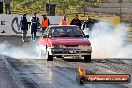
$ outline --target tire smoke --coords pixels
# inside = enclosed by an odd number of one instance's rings
[[[100,23],[96,23],[92,29],[92,32],[90,36],[90,39],[93,50],[92,57],[95,58],[125,58],[129,59],[127,58],[132,58],[132,53],[131,55],[132,50],[132,46],[130,43],[129,45],[127,41],[125,41],[127,32],[127,28],[126,24],[122,24],[118,25],[115,29],[111,24],[103,22],[98,22]]]
[[[11,45],[10,43],[6,41],[7,42],[0,43],[0,48],[1,46],[0,50],[0,54],[2,55],[5,55],[13,58],[22,59],[31,59],[31,58],[35,59],[39,59],[39,46],[36,42],[32,42],[28,43],[30,42],[23,44],[23,45],[18,47],[18,46]]]

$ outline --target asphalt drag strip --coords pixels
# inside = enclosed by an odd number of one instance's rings
[[[97,61],[99,60],[92,61],[91,63],[86,63],[79,61],[81,62],[71,61],[72,62],[61,60],[54,60],[53,62],[49,62],[45,60],[39,59],[19,59],[9,58],[5,58],[5,62],[10,73],[13,77],[15,81],[19,88],[132,88],[127,85],[117,84],[86,84],[82,86],[82,85],[77,84],[76,79],[76,72],[79,65],[84,65],[84,68],[87,64],[89,67],[95,65],[95,71],[91,69],[89,71],[88,68],[85,70],[95,73],[101,72],[100,69],[104,67],[102,67],[96,68],[97,66],[98,64],[97,63],[101,64],[102,63]]]
[[[18,88],[18,87],[10,74],[7,68],[6,67],[5,63],[3,59],[0,59],[0,88]]]

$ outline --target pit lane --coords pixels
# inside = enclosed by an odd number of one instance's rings
[[[30,58],[23,59],[21,58],[15,58],[5,55],[1,55],[2,59],[4,59],[6,67],[8,70],[10,74],[18,86],[20,88],[131,88],[132,86],[131,82],[130,84],[86,84],[82,86],[76,83],[76,73],[78,69],[79,65],[80,66],[86,69],[87,73],[98,74],[108,74],[115,73],[126,74],[130,74],[132,77],[132,69],[131,60],[121,59],[114,59],[96,60],[91,61],[93,62],[88,63],[84,63],[83,60],[77,59],[66,59],[62,60],[62,58],[58,59],[54,59],[54,61],[52,62],[47,62],[46,60]],[[20,38],[12,37],[14,38],[8,38],[8,39],[4,37],[6,40],[7,41],[11,43],[12,45],[19,46],[23,45]]]

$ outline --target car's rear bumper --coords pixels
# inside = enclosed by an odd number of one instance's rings
[[[48,48],[49,54],[49,55],[58,56],[60,55],[65,56],[80,56],[87,55],[91,55],[92,51],[92,47],[90,46],[86,47],[72,47],[58,48]]]

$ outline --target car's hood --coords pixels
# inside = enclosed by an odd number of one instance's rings
[[[48,40],[52,46],[63,45],[67,46],[65,45],[70,46],[71,46],[74,45],[72,46],[77,45],[90,45],[90,41],[86,38],[82,38],[70,37],[64,37],[66,38],[62,37],[64,38],[60,37],[62,38],[52,38],[48,39]]]

